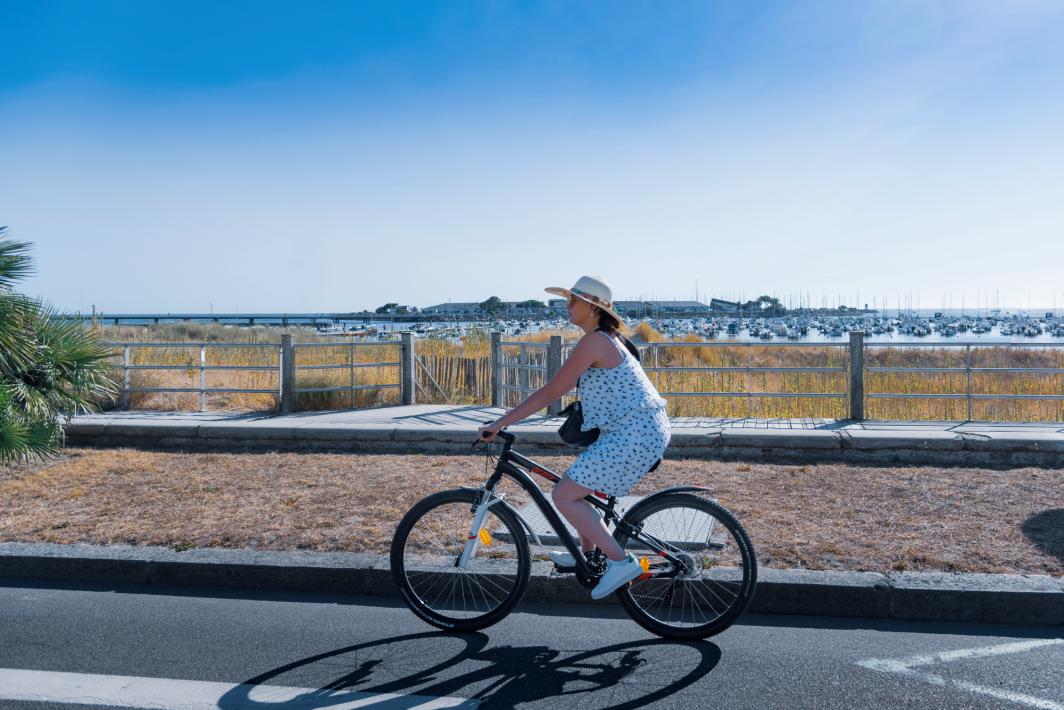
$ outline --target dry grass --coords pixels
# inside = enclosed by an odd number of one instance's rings
[[[296,348],[297,365],[339,365],[398,362],[398,344],[385,343],[355,348],[308,328],[242,327],[215,325],[179,324],[154,327],[104,326],[98,332],[108,341],[280,343],[281,332],[292,332],[296,343],[334,342],[332,347]],[[485,333],[457,342],[426,339],[416,341],[418,401],[431,403],[482,404],[490,401],[490,343]],[[760,346],[731,347],[708,344],[704,347],[649,348],[644,359],[645,367],[848,367],[848,348],[799,345],[787,348]],[[757,372],[733,370],[722,372],[651,372],[651,378],[661,392],[718,392],[847,393],[849,372]],[[847,417],[847,397],[754,397],[742,395],[718,397],[669,396],[672,416],[743,417]],[[207,387],[277,389],[278,348],[207,348],[208,365],[252,365],[271,368],[257,372],[207,371]],[[182,370],[133,370],[131,376],[132,387],[199,387],[199,348],[132,348],[132,364],[170,364]],[[968,387],[968,373],[865,373],[867,393],[964,394]],[[964,399],[869,399],[865,416],[876,419],[927,420],[963,420],[969,417]],[[985,394],[1064,395],[1064,374],[1033,372],[973,372],[970,391]],[[971,419],[1005,421],[1064,421],[1064,400],[1003,400],[974,400]],[[867,366],[916,367],[966,367],[964,348],[884,348],[869,344],[865,352]],[[1038,347],[1024,348],[982,347],[971,350],[971,367],[1064,368],[1064,348]],[[340,387],[398,383],[398,366],[299,370],[296,387]],[[297,409],[308,410],[377,406],[398,403],[398,389],[298,394]],[[208,396],[208,409],[271,410],[278,406],[276,394],[217,393]],[[130,404],[133,409],[198,409],[199,394],[133,393]],[[536,388],[544,383],[543,372],[503,369],[504,384]],[[573,329],[507,338],[541,344],[557,333],[572,342],[578,332]],[[523,356],[528,365],[546,366],[544,348],[528,347]],[[646,342],[663,342],[667,339],[642,322],[633,331]],[[504,358],[515,364],[522,358],[519,347],[503,347]],[[503,405],[515,406],[521,398],[516,391],[506,391]],[[683,342],[702,342],[697,336],[686,336]]]
[[[385,553],[398,519],[415,501],[435,490],[480,483],[485,477],[483,458],[466,456],[257,453],[166,453],[119,449],[68,449],[59,461],[0,469],[0,541],[149,545],[275,549],[340,550]],[[793,466],[730,463],[695,460],[670,460],[634,490],[640,493],[683,482],[704,484],[740,517],[753,538],[761,563],[767,567],[854,570],[923,570],[1064,574],[1064,526],[1058,522],[1064,514],[1064,471],[1027,468],[1006,471],[926,467],[878,468],[837,465]],[[542,463],[563,471],[570,457],[543,457]]]

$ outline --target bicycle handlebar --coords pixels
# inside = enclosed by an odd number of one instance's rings
[[[496,437],[500,438],[508,444],[512,444],[516,440],[516,436],[503,430],[499,430],[495,435]],[[479,436],[473,444],[474,448],[479,443],[485,443],[484,439]],[[491,422],[485,422],[486,425]]]

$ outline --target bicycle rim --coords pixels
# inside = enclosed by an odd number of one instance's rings
[[[392,549],[392,572],[407,604],[422,618],[439,627],[466,630],[482,628],[496,622],[510,611],[520,598],[527,583],[530,563],[527,542],[520,524],[499,504],[490,509],[477,536],[475,550],[464,567],[459,566],[459,560],[469,541],[473,517],[472,508],[476,493],[472,491],[447,491],[422,500],[404,518],[397,530]]]
[[[630,519],[634,523],[642,524],[642,531],[656,542],[648,544],[636,539],[618,539],[621,544],[643,562],[648,572],[618,592],[622,603],[635,620],[650,631],[671,638],[704,638],[722,631],[733,623],[752,598],[756,577],[756,559],[748,537],[734,516],[719,504],[688,494],[673,494],[653,502]],[[680,569],[654,549],[659,548],[684,561]]]

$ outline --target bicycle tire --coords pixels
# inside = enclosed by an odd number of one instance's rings
[[[423,620],[438,628],[455,631],[474,631],[493,625],[508,615],[524,595],[529,579],[531,560],[527,537],[519,520],[501,503],[491,507],[483,527],[490,532],[490,542],[478,546],[477,557],[469,562],[481,571],[459,570],[456,562],[465,545],[472,522],[472,510],[479,492],[469,489],[454,489],[433,494],[420,501],[409,510],[397,526],[390,549],[391,573],[406,605]],[[426,518],[445,506],[454,508],[444,513],[448,539],[439,541],[439,549],[431,552],[413,550],[419,543],[411,543],[411,535]],[[483,552],[494,544],[491,552]]]
[[[679,640],[703,639],[718,634],[731,626],[748,605],[756,589],[757,571],[756,556],[748,535],[734,515],[718,503],[686,492],[661,496],[624,518],[632,524],[667,529],[670,520],[680,520],[676,510],[693,511],[699,515],[698,533],[690,529],[672,533],[676,538],[689,541],[669,543],[670,552],[691,560],[694,571],[688,579],[661,577],[639,578],[616,592],[624,609],[643,628],[662,637]],[[631,540],[619,530],[613,536],[626,551],[647,550],[636,540]],[[674,567],[663,557],[654,557],[657,571]],[[691,554],[699,549],[699,544],[692,541],[704,530],[706,540],[700,555]],[[674,602],[677,594],[688,595],[677,613]],[[684,621],[689,609],[691,616],[690,626]],[[701,609],[704,623],[698,623],[697,615]],[[712,619],[704,612],[706,608],[713,610]],[[656,589],[663,590],[660,597],[653,595]],[[719,564],[712,559],[714,555],[724,564]],[[655,606],[659,607],[655,614],[650,610]]]

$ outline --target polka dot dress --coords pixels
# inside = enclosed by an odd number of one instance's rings
[[[601,433],[598,439],[579,456],[565,474],[578,485],[615,496],[625,495],[662,456],[671,438],[671,431],[664,401],[650,382],[638,361],[624,348],[618,346],[624,359],[618,366],[611,368],[590,368],[580,377],[580,394],[584,417],[584,431],[598,427]],[[616,345],[614,338],[607,336]]]

